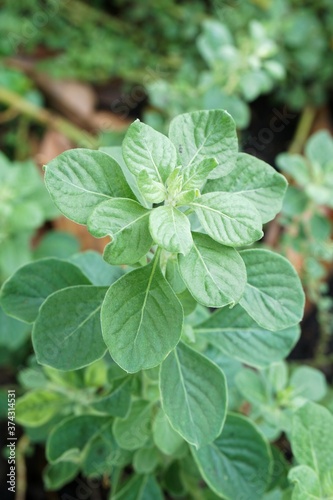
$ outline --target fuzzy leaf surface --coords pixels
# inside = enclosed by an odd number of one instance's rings
[[[149,219],[149,228],[154,242],[166,250],[172,253],[180,253],[184,255],[188,254],[193,244],[189,219],[180,211],[173,207],[164,205],[154,209],[151,211]]]
[[[123,155],[128,168],[135,176],[139,176],[141,171],[145,170],[153,181],[164,184],[170,174],[176,166],[177,162],[177,157],[175,147],[167,137],[151,128],[151,127],[136,120],[128,129],[123,144]],[[141,185],[141,192],[144,193]]]
[[[257,500],[263,496],[269,482],[271,473],[272,459],[268,443],[250,421],[244,417],[234,414],[229,414],[221,434],[214,442],[197,450],[191,449],[194,458],[204,479],[212,490],[219,496],[227,500],[233,500],[237,498],[245,498],[249,500]]]
[[[194,327],[195,335],[202,336],[209,342],[226,355],[239,360],[251,366],[260,368],[268,366],[272,363],[282,360],[288,355],[298,340],[300,335],[300,329],[298,325],[279,331],[273,332],[259,326],[247,313],[238,303],[233,309],[224,308],[214,313],[205,321]]]
[[[197,447],[204,445],[214,440],[220,433],[226,416],[227,398],[226,380],[222,370],[208,359],[181,342],[169,355],[161,366],[160,379],[160,386],[162,406],[173,428],[187,441]]]
[[[88,220],[88,230],[97,238],[109,235],[112,241],[106,247],[104,251],[104,259],[110,264],[116,265],[127,264],[129,265],[138,262],[149,250],[153,242],[149,232],[148,223],[150,211],[144,208],[138,203],[132,200],[119,198],[114,198],[98,205],[91,215]]]
[[[107,287],[86,286],[82,285],[60,290],[50,295],[42,305],[33,329],[32,338],[34,348],[38,362],[60,370],[73,370],[81,368],[90,364],[104,355],[106,351],[106,347],[102,337],[100,322],[100,311]]]
[[[122,171],[117,162],[107,154],[101,151],[88,150],[84,149],[72,149],[61,154],[49,163],[45,168],[45,183],[55,204],[66,217],[80,224],[86,224],[88,218],[93,209],[100,203],[110,198],[115,197],[134,198],[133,193],[129,187]]]
[[[237,194],[216,192],[205,194],[190,204],[194,209],[202,226],[209,236],[218,242],[227,246],[241,246],[250,244],[259,239],[263,236],[261,216],[258,211],[252,203],[241,196]]]
[[[239,301],[243,293],[246,282],[246,273],[244,264],[240,256],[237,251],[229,247],[223,246],[213,240],[208,236],[200,233],[192,233],[193,239],[193,246],[189,253],[186,257],[179,255],[179,266],[181,275],[192,296],[200,303],[209,307],[222,307],[229,304],[234,304]]]
[[[247,275],[247,282],[243,296],[239,303],[255,321],[262,327],[272,331],[276,331],[288,328],[296,324],[302,319],[305,299],[303,290],[298,275],[288,260],[281,256],[268,250],[260,249],[252,249],[239,252],[245,263]]]
[[[30,323],[34,322],[38,314],[39,309],[47,297],[56,291],[75,285],[89,285],[90,281],[81,271],[78,267],[68,262],[54,258],[46,258],[25,265],[18,269],[5,283],[2,288],[0,298],[1,304],[6,313],[23,321]]]
[[[232,118],[226,111],[220,110],[210,110],[208,111],[197,111],[190,113],[183,114],[173,119],[170,125],[169,134],[170,139],[176,147],[179,161],[183,165],[184,170],[192,164],[199,163],[208,158],[215,158],[219,165],[210,173],[210,178],[217,178],[227,174],[234,168],[238,149],[238,143],[235,123]]]
[[[146,266],[133,270],[121,278],[109,288],[103,304],[101,317],[103,336],[112,357],[119,366],[128,372],[133,373],[142,369],[148,369],[160,364],[179,341],[183,322],[183,311],[180,303],[158,266],[156,258],[152,263]]]
[[[260,214],[263,223],[270,221],[281,210],[283,198],[287,187],[287,182],[285,177],[275,171],[270,165],[259,159],[245,153],[238,153],[237,160],[235,168],[226,176],[222,178],[208,181],[204,189],[204,193],[219,191],[237,194],[250,201],[256,208]]]

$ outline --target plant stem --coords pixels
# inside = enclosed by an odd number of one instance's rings
[[[310,133],[312,126],[314,120],[317,113],[317,109],[311,106],[306,106],[303,110],[297,125],[296,131],[294,135],[293,139],[288,149],[288,152],[294,154],[300,154],[304,147],[304,145]]]
[[[0,102],[10,107],[15,109],[22,114],[27,116],[32,120],[57,130],[66,136],[76,144],[86,148],[96,149],[98,146],[98,139],[87,132],[80,129],[65,119],[26,100],[16,93],[3,87],[0,87]]]
[[[16,495],[15,500],[24,500],[26,497],[26,491],[27,485],[26,474],[25,453],[30,443],[29,439],[25,434],[18,440],[17,451],[17,476]]]

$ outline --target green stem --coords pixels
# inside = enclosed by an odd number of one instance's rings
[[[120,467],[114,467],[111,476],[111,480],[112,498],[115,495],[118,487],[122,471],[122,468]]]
[[[0,87],[0,102],[10,107],[15,109],[32,120],[57,130],[66,136],[76,144],[85,147],[95,149],[98,147],[98,139],[87,132],[82,130],[63,118],[26,100],[18,94],[4,87]]]
[[[303,110],[301,115],[292,141],[288,149],[288,152],[294,154],[299,154],[302,152],[305,143],[310,133],[315,116],[316,118],[317,109],[311,106],[306,106]]]

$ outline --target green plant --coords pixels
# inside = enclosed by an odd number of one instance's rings
[[[311,136],[305,145],[304,156],[295,154],[283,153],[277,157],[277,164],[289,177],[293,181],[293,185],[289,186],[285,198],[280,221],[285,230],[280,242],[281,250],[291,249],[301,257],[300,274],[310,300],[317,305],[323,338],[327,338],[324,344],[328,343],[332,330],[332,301],[328,294],[328,285],[325,281],[327,273],[327,266],[333,261],[332,224],[330,217],[330,211],[333,207],[333,139],[327,131],[319,131]],[[327,345],[321,345],[319,354],[324,356]]]
[[[304,295],[296,272],[285,258],[268,250],[246,247],[262,238],[262,224],[272,219],[280,209],[286,186],[285,179],[264,162],[238,151],[235,124],[229,114],[220,109],[179,115],[170,125],[169,138],[138,121],[129,127],[121,148],[107,148],[103,151],[77,149],[65,152],[46,166],[45,181],[53,201],[67,217],[86,226],[95,237],[111,236],[104,252],[104,261],[82,255],[70,260],[43,259],[22,267],[6,281],[1,291],[1,304],[7,313],[33,325],[32,339],[37,361],[48,375],[59,378],[60,388],[46,392],[49,383],[44,377],[40,384],[18,402],[17,417],[25,425],[49,423],[54,415],[60,415],[47,440],[47,454],[54,480],[62,484],[80,469],[88,475],[104,473],[111,476],[113,498],[126,498],[130,491],[136,498],[163,498],[163,489],[171,494],[186,493],[193,498],[215,497],[207,488],[198,489],[201,475],[211,490],[220,497],[233,499],[242,495],[249,499],[263,498],[270,484],[272,457],[268,441],[248,418],[228,411],[228,374],[234,362],[262,368],[285,357],[297,341],[304,303]],[[128,482],[124,469],[127,463],[133,463],[134,473]],[[218,308],[210,315],[207,308]]]
[[[202,24],[202,31],[196,40],[198,51],[203,60],[201,64],[195,63],[187,59],[185,66],[168,80],[158,80],[147,85],[150,101],[156,108],[161,110],[170,117],[177,112],[184,111],[190,111],[198,106],[198,101],[204,110],[219,107],[226,109],[234,118],[239,129],[247,127],[249,123],[251,115],[248,104],[261,95],[267,93],[273,89],[277,83],[285,78],[284,66],[275,57],[279,47],[268,35],[263,25],[255,21],[251,21],[246,32],[233,36],[227,25],[216,20],[208,19]]]
[[[77,242],[70,235],[55,233],[44,236],[36,247],[32,249],[32,239],[36,235],[37,229],[41,227],[45,221],[54,219],[59,213],[49,196],[45,188],[42,177],[32,161],[18,162],[11,162],[1,153],[0,158],[0,284],[19,267],[37,258],[49,255],[67,256],[78,250]],[[1,353],[0,362],[4,362],[9,352],[14,352],[26,343],[30,328],[27,324],[9,317],[8,318],[0,306],[0,337]],[[64,251],[55,249],[54,244],[64,247]],[[51,238],[53,240],[51,252],[48,246]]]

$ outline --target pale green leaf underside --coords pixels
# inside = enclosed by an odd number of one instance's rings
[[[246,282],[246,273],[244,264],[240,256],[237,251],[229,247],[223,246],[213,240],[209,236],[199,233],[193,233],[193,247],[186,257],[179,255],[179,264],[181,275],[192,296],[200,303],[209,307],[222,307],[228,304],[234,304],[239,301],[243,293]]]
[[[135,198],[127,183],[123,173],[120,167],[116,161],[106,153],[99,151],[80,149],[74,149],[63,153],[50,162],[45,168],[45,183],[54,202],[64,215],[68,218],[80,224],[86,224],[88,218],[93,209],[100,203],[112,197]]]
[[[156,259],[148,265],[130,272],[120,279],[109,288],[103,304],[101,316],[103,337],[113,359],[125,370],[132,373],[144,369],[151,368],[161,363],[168,354],[178,343],[181,333],[183,321],[183,312],[179,301],[158,267],[158,262]]]
[[[214,442],[198,450],[190,449],[204,479],[212,490],[219,496],[227,500],[234,500],[238,498],[246,498],[246,500],[256,500],[262,498],[270,479],[272,460],[268,444],[252,423],[244,417],[234,414],[229,414],[221,434]]]
[[[96,237],[101,237],[110,235],[112,241],[107,245],[104,251],[104,259],[109,263],[115,265],[127,264],[129,265],[134,264],[140,260],[149,250],[153,242],[149,230],[148,219],[150,211],[144,208],[138,203],[132,200],[119,198],[114,198],[98,205],[92,213],[88,220],[88,230]]]
[[[245,153],[238,153],[237,160],[235,168],[226,176],[220,179],[208,181],[204,189],[204,193],[214,192],[218,191],[238,194],[252,203],[260,213],[263,223],[270,221],[281,210],[283,198],[287,187],[287,182],[285,178],[274,170],[270,165],[259,159]]]
[[[1,304],[6,313],[23,321],[31,323],[36,319],[40,307],[47,297],[56,291],[62,289],[75,285],[86,285],[90,284],[89,279],[82,273],[78,267],[68,262],[54,258],[46,258],[25,265],[18,269],[5,283],[2,288],[0,298]]]
[[[168,138],[155,130],[149,126],[142,123],[137,119],[128,129],[123,144],[123,156],[129,170],[137,177],[143,169],[147,172],[152,180],[163,184],[176,166],[177,160],[175,148]]]
[[[182,212],[171,206],[161,206],[151,211],[149,219],[149,229],[154,242],[169,252],[181,253],[184,255],[188,255],[193,243],[191,232],[191,228],[189,220]]]
[[[103,299],[107,290],[107,287],[86,286],[82,285],[70,287],[56,292],[49,296],[41,307],[32,332],[32,340],[38,362],[61,370],[74,370],[88,365],[103,356],[107,350],[102,337],[100,322],[100,312]]]
[[[259,326],[247,313],[240,305],[236,305],[233,309],[224,308],[211,315],[207,320],[196,326],[194,330],[196,335],[205,337],[205,339],[226,355],[239,360],[251,366],[260,367],[265,367],[286,357],[290,352],[299,338],[301,328],[297,325],[284,330],[273,332]]]
[[[176,147],[179,160],[182,165],[185,168],[194,163],[198,163],[209,158],[215,158],[219,165],[210,174],[211,178],[217,178],[227,174],[234,168],[238,149],[238,142],[235,124],[231,116],[225,110],[210,110],[208,111],[197,111],[181,115],[173,119],[170,125],[169,134],[170,139]]]
[[[184,344],[180,343],[175,350],[171,352],[161,366],[160,379],[160,386],[162,405],[163,409],[175,430],[186,440],[197,447],[204,445],[214,440],[220,433],[225,419],[227,404],[226,382],[224,374],[217,366],[204,356]]]
[[[247,284],[245,288],[244,294],[239,303],[255,321],[262,327],[272,331],[282,330],[298,323],[302,318],[305,299],[303,290],[298,276],[295,270],[286,258],[267,250],[261,249],[244,250],[240,254],[245,263],[247,275]]]
[[[253,243],[263,236],[261,216],[253,204],[240,195],[217,192],[205,194],[190,204],[194,209],[204,230],[216,241],[224,245],[231,246],[241,246]]]

